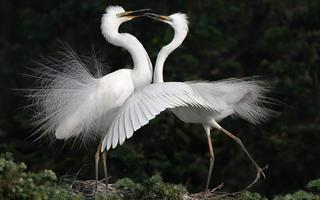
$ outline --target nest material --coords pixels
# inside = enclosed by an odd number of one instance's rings
[[[121,190],[118,190],[120,189],[114,187],[114,184],[108,184],[108,188],[106,188],[106,185],[104,179],[99,181],[98,182],[97,189],[95,189],[95,180],[89,180],[85,181],[75,180],[70,186],[74,192],[74,193],[81,194],[87,198],[87,199],[92,200],[96,197],[97,194],[102,193],[110,193],[118,195],[121,197]],[[191,194],[187,193],[182,196],[182,200],[235,200],[240,192],[231,193],[219,191],[223,186],[223,184],[220,184],[220,185],[213,189],[206,192],[202,192]]]
[[[87,198],[90,199],[94,199],[95,195],[100,193],[107,192],[118,193],[118,190],[112,185],[114,184],[108,184],[108,189],[106,186],[105,179],[98,181],[97,188],[95,188],[95,180],[88,180],[84,181],[76,180],[72,183],[71,188],[76,192],[81,194]]]
[[[202,192],[193,194],[187,194],[183,196],[183,200],[233,200],[237,199],[237,195],[240,193],[231,193],[215,191],[209,191],[206,193]]]
[[[219,191],[224,185],[222,182],[221,184],[216,187],[215,188],[210,190],[205,193],[205,192],[196,193],[192,194],[187,194],[183,196],[183,200],[221,200],[235,200],[238,194],[240,194],[240,192],[231,193]]]

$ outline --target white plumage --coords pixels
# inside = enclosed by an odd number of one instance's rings
[[[106,12],[102,18],[101,25],[102,33],[109,43],[122,47],[129,51],[132,57],[134,65],[133,69],[121,69],[103,76],[95,77],[87,70],[88,67],[73,53],[67,52],[62,58],[57,58],[49,59],[49,64],[42,64],[42,69],[38,70],[39,73],[37,78],[41,83],[39,89],[33,90],[31,96],[36,113],[35,120],[35,124],[38,125],[38,131],[43,134],[39,137],[52,134],[58,139],[67,139],[71,137],[81,136],[82,141],[87,138],[94,138],[105,134],[113,119],[114,115],[125,100],[135,89],[150,83],[152,79],[152,65],[147,53],[142,45],[134,36],[127,33],[119,33],[118,28],[123,22],[128,21],[140,15],[143,10],[125,12],[124,8],[117,6],[111,6],[106,8]],[[96,188],[97,186],[99,154],[102,140],[96,153]],[[106,154],[103,152],[103,160],[105,175],[106,186],[107,184]],[[94,65],[97,65],[97,60]]]
[[[123,47],[128,50],[132,56],[134,64],[134,69],[121,69],[101,77],[96,78],[86,69],[88,68],[73,52],[66,52],[62,58],[51,59],[47,65],[43,64],[39,76],[42,81],[39,90],[36,90],[33,96],[36,108],[39,114],[36,122],[43,134],[50,133],[54,133],[57,139],[67,139],[71,137],[81,135],[85,138],[92,138],[91,133],[100,131],[100,134],[104,134],[111,122],[114,114],[128,96],[137,88],[150,83],[152,79],[152,65],[148,56],[142,44],[133,36],[127,33],[119,33],[118,29],[122,22],[128,21],[132,18],[127,16],[119,17],[116,16],[125,12],[122,7],[114,6],[106,8],[106,12],[103,16],[101,25],[102,33],[109,42],[117,46]],[[57,68],[63,69],[60,72]]]
[[[269,117],[269,110],[263,107],[262,103],[266,97],[264,95],[267,90],[265,82],[247,78],[242,79],[229,79],[213,82],[175,82],[155,83],[138,89],[127,99],[119,110],[102,144],[102,151],[104,146],[108,150],[116,147],[119,142],[120,146],[124,141],[132,136],[134,132],[146,124],[152,119],[166,109],[170,109],[178,118],[187,123],[199,123],[207,125],[214,126],[213,120],[217,122],[231,115],[238,116],[246,120],[255,124],[265,120]]]
[[[234,78],[211,82],[187,82],[193,90],[198,92],[201,97],[212,104],[212,105],[218,109],[213,112],[197,108],[188,108],[184,107],[172,109],[172,110],[178,118],[187,123],[200,123],[206,125],[217,128],[211,120],[218,122],[231,115],[235,117],[239,117],[251,123],[256,124],[266,121],[272,116],[273,111],[267,108],[265,108],[263,104],[271,100],[265,94],[270,91],[270,86],[266,81],[260,80],[256,77],[248,77],[240,79]]]
[[[151,84],[136,90],[125,102],[119,110],[102,144],[102,151],[105,146],[108,151],[111,147],[115,148],[119,142],[120,146],[125,140],[133,135],[133,132],[146,124],[162,111],[168,108],[172,108],[184,106],[189,106],[193,108],[200,108],[208,110],[213,110],[217,109],[214,107],[205,100],[187,84],[178,82],[168,82],[166,83]]]
[[[28,96],[32,98],[35,111],[34,122],[38,129],[41,133],[40,138],[49,134],[52,138],[63,139],[67,139],[73,136],[79,136],[83,142],[88,140],[95,139],[97,134],[101,134],[98,129],[106,123],[98,125],[97,116],[93,111],[98,107],[102,100],[106,96],[102,93],[95,89],[101,87],[100,79],[102,76],[101,67],[99,62],[92,62],[85,64],[69,47],[57,58],[47,59],[45,63],[41,63],[39,68],[31,69],[35,72],[36,78],[39,83],[38,89],[32,90],[32,94]],[[96,71],[93,75],[92,70],[88,70],[94,67]]]

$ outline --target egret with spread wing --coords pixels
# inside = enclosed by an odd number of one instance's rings
[[[242,144],[241,140],[231,134],[221,127],[217,122],[231,115],[238,116],[245,119],[250,122],[255,123],[263,121],[269,117],[270,111],[260,105],[265,99],[264,93],[268,90],[263,81],[259,81],[251,79],[230,79],[214,82],[188,82],[182,83],[172,82],[172,86],[171,91],[181,90],[173,87],[183,87],[188,91],[185,96],[180,96],[183,98],[188,98],[188,96],[196,94],[197,98],[196,102],[204,101],[210,109],[201,106],[197,107],[192,105],[192,99],[189,105],[185,103],[175,105],[167,107],[162,107],[163,101],[168,101],[168,99],[163,99],[156,95],[152,95],[152,91],[162,90],[163,79],[162,74],[164,62],[168,55],[181,44],[188,32],[188,23],[186,15],[178,13],[170,16],[163,16],[152,14],[148,14],[149,17],[169,23],[175,29],[175,35],[173,41],[168,45],[162,48],[158,55],[154,75],[154,84],[143,87],[136,91],[128,98],[120,109],[106,136],[102,144],[102,148],[108,149],[112,147],[114,148],[118,143],[122,144],[126,138],[131,137],[134,131],[138,129],[166,108],[170,108],[183,121],[189,123],[201,123],[206,131],[208,139],[208,143],[211,157],[210,162],[210,167],[207,180],[206,189],[208,188],[214,161],[214,157],[210,134],[211,127],[221,130],[238,142],[255,165],[258,171],[257,178],[250,186],[256,182],[263,171],[255,162]],[[157,104],[149,103],[150,99],[157,99]],[[178,103],[174,101],[183,101],[183,99],[175,98],[173,102],[168,103]],[[138,113],[132,111],[137,111],[136,107],[142,107]],[[170,96],[170,91],[162,91],[168,92]]]
[[[264,178],[265,176],[263,169],[259,167],[247,150],[240,139],[223,128],[217,123],[223,119],[231,115],[240,117],[254,124],[264,121],[270,117],[273,112],[262,105],[262,102],[267,102],[265,94],[269,89],[267,82],[253,78],[235,79],[235,78],[210,83],[198,82],[188,83],[192,88],[199,93],[201,97],[217,107],[217,110],[213,111],[209,111],[201,108],[183,107],[175,108],[171,110],[178,118],[187,123],[201,123],[207,135],[208,144],[210,153],[210,164],[206,186],[206,192],[208,189],[214,163],[214,154],[210,134],[211,128],[215,128],[223,132],[238,143],[257,169],[257,175],[253,182],[247,186],[249,189],[259,178],[261,173]],[[169,16],[157,15],[158,14],[147,13],[145,14],[152,18],[168,24],[174,29],[174,37],[171,43],[163,47],[158,54],[155,66],[153,81],[155,83],[163,83],[163,69],[164,63],[168,55],[178,47],[184,40],[188,32],[188,20],[186,15],[182,13],[176,13]]]

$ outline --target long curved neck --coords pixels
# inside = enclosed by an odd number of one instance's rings
[[[133,62],[132,77],[135,87],[140,87],[151,83],[152,79],[152,64],[148,55],[145,49],[138,39],[132,35],[128,33],[118,33],[118,32],[114,34],[113,33],[112,37],[108,36],[108,41],[113,45],[122,47],[127,50],[130,54],[132,58]]]
[[[167,57],[178,47],[179,47],[185,38],[186,37],[186,33],[184,34],[180,34],[180,33],[175,31],[175,34],[173,40],[167,45],[162,48],[158,54],[155,66],[153,80],[154,83],[160,83],[164,82],[163,79],[163,67]]]

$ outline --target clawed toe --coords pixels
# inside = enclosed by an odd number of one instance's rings
[[[261,174],[262,176],[265,180],[266,176],[264,172],[264,169],[265,171],[268,167],[268,165],[264,166],[266,167],[260,168],[261,167],[257,166],[257,175],[254,181],[245,188],[248,189],[252,187],[260,178]]]
[[[268,167],[268,163],[265,167],[261,168],[259,168],[259,170],[265,180],[266,176],[264,172],[264,170],[268,169],[269,165]]]
[[[221,190],[219,189],[223,188],[224,184],[223,182],[214,188],[210,190],[211,189],[206,189],[204,193],[203,191],[203,198],[206,199],[208,197],[212,196],[212,194],[218,190]]]
[[[212,192],[222,189],[224,187],[224,183],[223,182],[211,190],[209,191]]]

